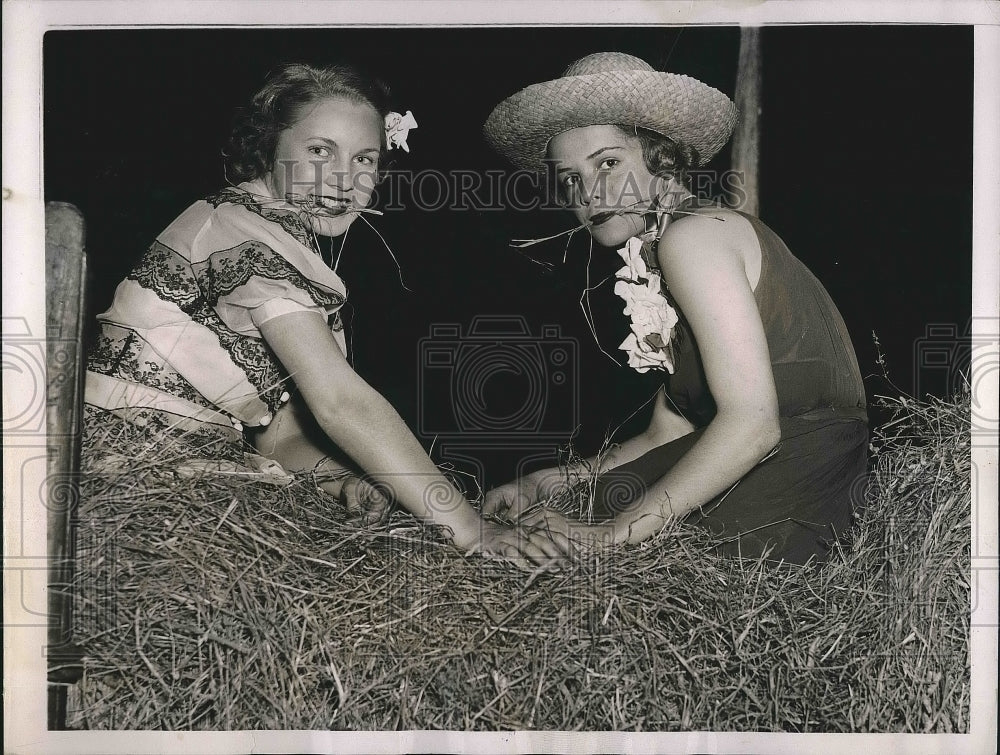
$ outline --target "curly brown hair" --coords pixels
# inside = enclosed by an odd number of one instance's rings
[[[247,107],[237,112],[229,142],[223,153],[227,178],[234,183],[261,178],[272,170],[278,136],[301,117],[304,108],[321,99],[339,97],[372,106],[383,119],[390,110],[390,94],[387,85],[350,65],[334,65],[319,67],[298,63],[284,64],[271,74]],[[387,149],[383,133],[382,150]]]
[[[699,164],[699,155],[697,149],[651,130],[634,126],[615,124],[617,128],[625,134],[637,138],[640,144],[645,165],[652,175],[665,177],[672,176],[687,188],[689,184],[688,175],[691,168]]]

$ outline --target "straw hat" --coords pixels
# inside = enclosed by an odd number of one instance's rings
[[[737,112],[734,103],[721,92],[691,77],[657,71],[640,58],[620,52],[603,52],[589,55],[571,64],[561,78],[528,86],[500,103],[489,116],[484,127],[487,142],[519,167],[539,171],[544,169],[543,161],[549,140],[558,133],[582,126],[612,124],[634,125],[654,131],[697,148],[701,165],[708,162],[726,143],[736,122]]]

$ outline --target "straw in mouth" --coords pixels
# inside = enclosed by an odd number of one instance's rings
[[[606,212],[595,213],[589,220],[589,226],[597,226],[602,224],[609,220],[616,215],[621,214],[611,211],[604,211]]]
[[[350,199],[336,199],[320,195],[303,195],[292,193],[286,193],[285,198],[288,202],[312,214],[325,217],[338,217],[349,212],[382,215],[380,211],[354,206]]]

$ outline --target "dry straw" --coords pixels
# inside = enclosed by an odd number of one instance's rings
[[[463,557],[401,512],[382,530],[348,527],[346,512],[319,495],[305,479],[285,488],[228,479],[179,477],[169,449],[136,458],[125,422],[90,428],[92,449],[121,454],[115,473],[88,456],[81,509],[76,639],[88,653],[70,724],[99,729],[473,729],[964,732],[969,724],[970,478],[969,397],[953,402],[895,402],[896,417],[877,438],[869,503],[847,545],[819,570],[734,561],[707,555],[702,533],[674,525],[643,545],[622,547],[580,561],[561,573],[528,575],[502,562]]]

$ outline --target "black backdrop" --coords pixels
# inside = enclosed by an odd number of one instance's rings
[[[482,142],[480,126],[495,103],[529,82],[556,77],[569,61],[598,50],[621,50],[643,57],[658,68],[692,75],[733,96],[739,33],[735,27],[523,28],[440,29],[214,29],[51,31],[43,37],[45,198],[77,203],[88,221],[91,316],[107,307],[114,288],[155,234],[196,198],[222,185],[222,150],[233,114],[279,61],[354,62],[389,81],[400,110],[412,109],[420,127],[409,135],[412,154],[399,156],[392,168],[411,172],[509,170]],[[971,315],[972,27],[880,26],[766,27],[763,31],[762,216],[826,285],[852,333],[870,396],[893,390],[879,377],[872,332],[878,334],[893,382],[907,392],[947,393],[961,364],[961,335]],[[569,386],[506,373],[480,384],[487,413],[502,419],[531,395],[546,429],[567,433],[579,422],[577,446],[589,453],[657,387],[655,377],[617,367],[598,349],[577,303],[586,280],[588,242],[580,235],[571,242],[563,265],[563,240],[533,247],[530,254],[555,264],[551,271],[509,248],[509,238],[539,237],[568,227],[568,218],[556,212],[441,207],[424,209],[404,191],[401,209],[373,219],[402,266],[409,292],[402,289],[392,260],[375,234],[357,222],[349,235],[339,270],[351,290],[355,369],[392,401],[429,447],[435,433],[461,429],[450,413],[448,383],[422,363],[420,342],[435,324],[457,324],[466,333],[474,315],[522,316],[545,356],[559,343],[575,343]],[[591,297],[603,348],[613,354],[625,328],[619,301],[606,286]],[[491,483],[510,475],[512,460],[474,451]],[[598,281],[618,268],[617,254],[597,249],[589,269]],[[506,445],[521,446],[533,437],[528,431],[500,433]],[[709,167],[725,171],[730,156],[726,150]],[[425,201],[438,195],[434,181],[423,183]],[[625,429],[642,427],[641,411]]]

